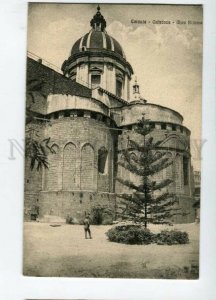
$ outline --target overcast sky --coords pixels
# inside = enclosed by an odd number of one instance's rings
[[[122,46],[128,60],[132,66],[140,85],[141,94],[148,102],[158,104],[172,108],[182,114],[184,118],[184,123],[191,131],[192,162],[195,169],[199,169],[199,154],[197,148],[201,138],[201,107],[202,85],[202,25],[177,25],[175,21],[202,21],[202,6],[152,5],[111,5],[101,4],[101,11],[107,22],[107,33],[117,39]],[[39,4],[31,3],[29,7],[28,30],[28,50],[59,67],[68,56],[75,41],[91,29],[89,23],[96,11],[97,4]],[[152,24],[152,20],[171,21],[171,24]],[[146,20],[148,24],[135,24],[130,22],[133,20]]]

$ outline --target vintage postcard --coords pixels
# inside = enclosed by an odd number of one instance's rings
[[[27,70],[26,93],[24,236],[24,275],[29,276],[132,278],[181,279],[197,279],[199,275],[200,172],[201,154],[201,121],[203,5],[94,4],[29,3],[28,10]]]

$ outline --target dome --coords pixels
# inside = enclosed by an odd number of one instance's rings
[[[76,41],[73,45],[68,59],[63,62],[62,67],[63,74],[70,79],[93,89],[99,86],[120,98],[129,100],[129,84],[133,71],[132,67],[126,59],[124,52],[118,41],[109,35],[106,31],[106,21],[100,12],[100,8],[98,5],[96,14],[93,17],[90,22],[91,30]]]
[[[89,33],[85,34],[82,38],[78,39],[73,46],[71,51],[71,55],[74,55],[80,52],[87,51],[95,49],[96,50],[105,50],[112,51],[120,55],[125,59],[126,59],[126,57],[122,48],[120,44],[112,37],[105,32],[103,31],[95,31],[93,28]]]
[[[86,34],[82,37],[76,41],[72,48],[71,53],[72,56],[76,54],[84,51],[99,50],[105,50],[112,51],[118,54],[125,59],[126,59],[124,52],[121,46],[114,38],[107,34],[105,30],[106,26],[106,22],[104,18],[101,14],[100,12],[100,8],[98,5],[97,10],[97,12],[90,22],[90,24],[92,28],[89,33]]]

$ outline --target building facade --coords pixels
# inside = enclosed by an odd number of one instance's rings
[[[154,141],[161,142],[155,151],[166,151],[167,155],[174,163],[156,175],[156,179],[173,178],[173,183],[166,188],[171,192],[175,193],[178,200],[178,206],[182,209],[183,215],[174,217],[173,221],[177,223],[194,222],[192,171],[190,149],[190,130],[183,125],[183,117],[177,112],[169,108],[150,103],[140,96],[138,83],[133,84],[132,97],[130,95],[131,78],[133,74],[133,68],[127,60],[120,44],[106,32],[106,22],[98,7],[97,12],[90,22],[91,30],[75,42],[71,50],[70,56],[62,64],[62,74],[47,66],[40,60],[36,60],[28,57],[27,68],[27,110],[34,112],[34,117],[26,126],[27,132],[36,132],[39,140],[49,140],[50,150],[48,154],[49,169],[38,170],[30,170],[30,160],[26,159],[25,176],[25,219],[30,220],[37,210],[41,218],[46,215],[52,215],[65,218],[69,215],[81,220],[85,214],[91,211],[92,207],[100,205],[108,207],[113,211],[114,219],[118,204],[118,198],[116,194],[125,192],[126,188],[116,181],[116,177],[130,178],[136,180],[133,176],[120,168],[117,163],[121,156],[121,152],[127,145],[129,139],[133,137],[138,141],[140,137],[136,135],[134,129],[144,113],[153,129],[152,134]],[[40,89],[34,89],[35,85]]]

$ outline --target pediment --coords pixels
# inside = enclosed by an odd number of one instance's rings
[[[102,72],[102,69],[97,67],[90,67],[90,70],[91,72],[94,71]]]

